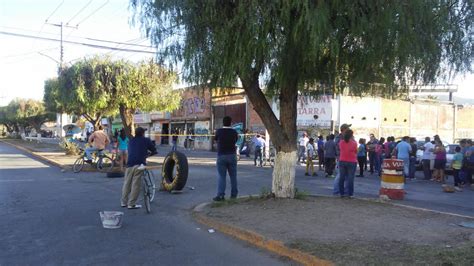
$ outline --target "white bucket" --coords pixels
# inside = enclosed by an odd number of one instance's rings
[[[121,227],[122,223],[123,212],[113,211],[102,211],[100,212],[100,216],[102,223],[103,227],[109,229],[116,229]]]

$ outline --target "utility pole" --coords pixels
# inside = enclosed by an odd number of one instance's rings
[[[59,27],[60,29],[60,53],[59,68],[58,73],[62,70],[64,61],[64,56],[63,37],[63,27],[76,29],[79,27],[75,26],[64,25],[62,21],[61,23],[47,23],[47,24],[52,26]]]
[[[62,21],[61,23],[46,23],[46,24],[60,28],[60,57],[58,71],[58,75],[60,74],[63,68],[64,58],[63,36],[63,29],[64,27],[77,29],[78,27],[76,26],[72,27],[74,26],[64,25]],[[58,136],[63,137],[64,135],[63,124],[67,123],[68,117],[68,115],[66,114],[61,113],[57,113],[57,130]]]

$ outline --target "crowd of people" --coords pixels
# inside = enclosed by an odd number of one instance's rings
[[[447,162],[447,153],[446,148],[439,136],[435,135],[432,139],[426,136],[424,145],[417,144],[416,138],[405,136],[397,142],[394,136],[377,139],[374,134],[369,134],[369,139],[361,138],[356,141],[350,124],[342,124],[338,135],[330,134],[325,138],[320,134],[317,143],[305,131],[298,141],[298,163],[306,163],[305,175],[310,176],[318,175],[314,170],[314,164],[317,159],[319,166],[319,170],[324,170],[326,177],[336,179],[333,193],[351,197],[353,193],[353,185],[354,177],[365,177],[366,173],[382,176],[382,162],[388,158],[395,158],[403,161],[403,174],[405,178],[411,180],[415,179],[418,149],[422,150],[423,154],[421,162],[424,179],[445,184],[448,178],[446,174]],[[460,146],[455,147],[455,153],[451,164],[454,189],[462,192],[462,187],[468,185],[474,186],[472,180],[472,174],[474,170],[474,148],[471,140],[460,140]],[[359,171],[356,176],[357,165]]]

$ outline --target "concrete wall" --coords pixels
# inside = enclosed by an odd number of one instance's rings
[[[380,116],[381,102],[379,98],[367,98],[343,96],[340,99],[340,107],[339,114],[340,112],[339,126],[343,124],[343,123],[352,124],[352,129],[356,138],[367,138],[372,133],[378,137]]]
[[[410,134],[410,122],[411,112],[410,103],[405,101],[381,99],[381,109],[380,126],[379,137],[384,137],[393,136],[398,137],[405,136]]]
[[[181,104],[179,109],[174,111],[171,115],[172,120],[183,120],[187,119],[192,120],[192,119],[197,120],[197,119],[204,120],[210,119],[211,115],[211,95],[209,89],[193,88],[192,87],[182,91],[181,98],[182,96]]]
[[[455,139],[469,138],[474,139],[474,106],[469,106],[467,107],[457,107],[456,110],[456,117],[455,134]]]

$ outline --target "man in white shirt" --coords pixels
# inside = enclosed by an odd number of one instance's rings
[[[423,151],[422,159],[422,163],[424,175],[424,179],[426,180],[430,180],[432,176],[431,167],[431,160],[433,160],[433,155],[434,145],[430,142],[430,137],[426,137],[425,140],[425,144],[421,148]]]
[[[300,163],[302,157],[304,163],[306,156],[306,147],[309,141],[309,139],[306,132],[304,132],[302,137],[299,138],[299,144],[298,159],[298,163]]]
[[[256,167],[257,165],[257,158],[259,158],[259,166],[261,167],[263,166],[263,162],[262,153],[265,147],[265,141],[259,134],[255,137],[257,138],[254,140],[255,149],[254,164]]]

